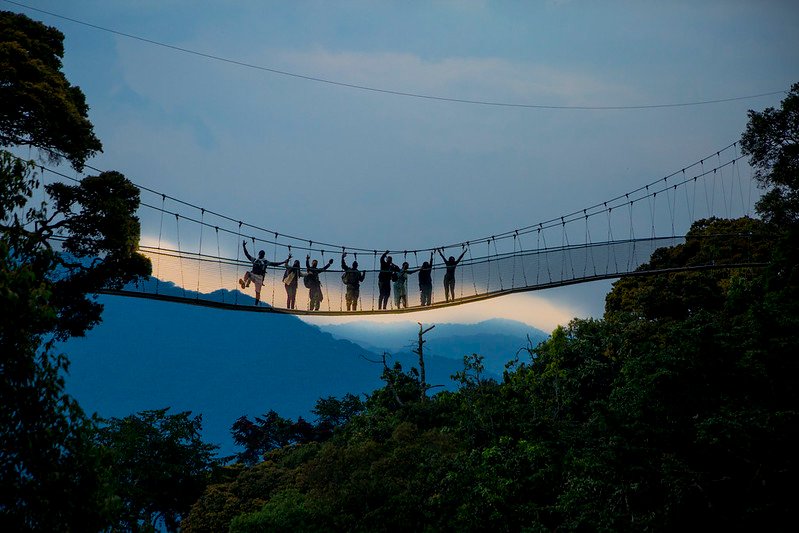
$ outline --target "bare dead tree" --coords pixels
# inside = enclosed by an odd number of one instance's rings
[[[421,390],[420,395],[420,399],[423,403],[426,399],[426,394],[429,387],[426,382],[426,377],[423,350],[423,346],[426,341],[424,340],[423,336],[435,327],[435,324],[425,329],[421,323],[417,323],[419,326],[418,340],[417,349],[412,351],[419,356],[420,376],[420,386]]]
[[[395,400],[400,407],[404,405],[398,394],[393,382],[393,375],[386,362],[387,352],[384,351],[382,355],[382,362],[384,369],[384,373],[386,376],[386,382],[388,388],[394,396]]]

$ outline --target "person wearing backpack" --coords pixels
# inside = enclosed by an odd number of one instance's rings
[[[287,295],[287,301],[286,308],[291,310],[295,309],[296,301],[296,294],[298,286],[298,279],[304,275],[301,271],[300,260],[295,260],[292,266],[287,266],[283,276],[283,281]]]
[[[418,281],[419,279],[419,287],[421,295],[421,306],[429,306],[432,302],[432,292],[433,288],[432,275],[432,271],[434,254],[431,250],[429,262],[424,262],[419,269]]]
[[[407,295],[407,279],[409,275],[416,273],[420,269],[413,270],[409,270],[409,264],[407,261],[402,263],[402,267],[395,273],[396,277],[393,278],[395,307],[399,309],[403,307],[408,308]]]
[[[360,283],[364,281],[366,273],[358,270],[358,262],[353,260],[352,267],[347,266],[345,259],[347,252],[343,252],[341,257],[342,281],[345,285],[346,289],[345,296],[347,311],[357,311],[359,295]]]
[[[387,249],[380,259],[380,271],[378,275],[378,287],[379,291],[378,306],[379,309],[387,309],[387,306],[391,290],[391,283],[399,269],[396,265],[393,264],[393,260],[391,256],[388,256],[389,251]]]
[[[316,259],[310,262],[310,255],[306,255],[306,273],[304,277],[304,284],[309,290],[309,310],[314,311],[318,311],[323,298],[319,276],[320,273],[328,269],[334,262],[332,257],[324,267],[320,268],[317,267],[318,263]]]
[[[239,280],[239,284],[242,289],[246,289],[252,282],[255,286],[255,305],[258,306],[260,302],[260,296],[266,272],[268,266],[274,266],[287,265],[291,257],[291,253],[286,260],[279,262],[271,262],[266,259],[264,250],[259,250],[257,259],[251,256],[247,249],[246,241],[243,241],[243,247],[245,256],[252,262],[252,266],[251,270],[246,272],[243,278]]]

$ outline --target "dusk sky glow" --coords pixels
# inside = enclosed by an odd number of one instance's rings
[[[530,2],[450,1],[429,2],[303,1],[298,2],[162,0],[113,1],[99,0],[0,0],[0,8],[25,14],[61,30],[65,36],[64,70],[69,80],[83,89],[103,152],[88,162],[93,167],[120,171],[136,183],[241,220],[321,241],[348,243],[370,249],[414,249],[510,230],[580,209],[673,172],[738,140],[747,122],[747,110],[779,105],[783,93],[719,103],[643,109],[562,109],[566,107],[646,106],[721,100],[786,90],[799,79],[799,4],[790,1],[610,2],[552,1]],[[470,322],[493,317],[512,318],[546,330],[577,316],[600,316],[610,281],[515,295],[426,314],[400,315],[399,321]],[[152,243],[158,237],[158,220],[143,211],[143,243]],[[381,91],[432,96],[447,99],[561,108],[550,109],[468,103],[399,95]]]

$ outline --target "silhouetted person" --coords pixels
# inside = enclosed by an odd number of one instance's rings
[[[456,267],[466,253],[467,250],[465,246],[460,256],[456,260],[453,255],[446,259],[440,249],[438,252],[445,264],[446,270],[444,278],[445,300],[447,301],[455,299],[455,273]]]
[[[265,257],[265,251],[259,250],[257,259],[251,256],[248,251],[246,245],[246,241],[243,241],[243,247],[245,256],[253,263],[251,270],[246,272],[243,279],[239,279],[239,283],[242,289],[248,288],[251,282],[255,285],[255,306],[259,305],[261,292],[267,267],[272,266],[287,265],[291,257],[291,253],[286,260],[279,262],[274,262],[268,261]]]
[[[389,251],[388,250],[380,257],[380,271],[378,275],[378,287],[379,291],[378,306],[379,309],[387,309],[388,300],[390,296],[391,288],[391,282],[394,274],[399,270],[397,266],[393,264],[393,260],[392,257],[388,256]]]
[[[409,270],[409,262],[403,262],[402,266],[396,273],[396,278],[394,281],[394,292],[395,308],[408,308],[407,293],[407,279],[409,275],[416,273],[420,269],[413,270]]]
[[[434,254],[431,250],[429,262],[423,262],[422,266],[419,269],[419,287],[421,295],[421,306],[429,306],[432,302],[432,292],[433,288],[432,275],[432,270]]]
[[[346,252],[343,252],[341,260],[341,267],[343,271],[342,280],[346,287],[345,298],[347,311],[356,311],[359,297],[360,283],[364,281],[366,273],[358,271],[358,265],[357,261],[353,261],[351,268],[345,263]]]
[[[317,260],[310,261],[310,255],[306,256],[306,272],[304,281],[307,288],[309,288],[309,310],[314,311],[318,311],[323,298],[321,287],[321,282],[319,278],[319,273],[328,269],[334,262],[332,257],[324,267],[320,268],[317,267]]]
[[[295,260],[292,266],[287,266],[283,276],[283,281],[287,295],[287,303],[286,305],[287,309],[295,309],[296,303],[296,294],[298,286],[298,279],[304,275],[301,271],[301,266],[299,260]]]

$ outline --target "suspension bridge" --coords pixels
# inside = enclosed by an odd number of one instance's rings
[[[407,305],[390,298],[386,309],[380,309],[378,282],[381,258],[386,249],[371,249],[317,241],[254,225],[141,186],[141,217],[159,225],[148,229],[148,235],[158,235],[157,242],[140,246],[139,251],[152,260],[152,278],[105,294],[153,299],[227,309],[298,314],[353,315],[415,312],[468,303],[510,294],[626,276],[665,273],[646,266],[655,249],[683,244],[692,222],[712,217],[731,218],[750,216],[754,190],[751,173],[739,153],[735,142],[707,157],[628,192],[561,216],[490,235],[413,250],[387,250],[397,266],[407,262],[412,273],[426,262],[431,264],[433,289],[429,304],[423,306],[416,272],[407,278]],[[264,277],[260,303],[254,302],[252,288],[242,288],[238,282],[253,265],[243,254],[243,242],[253,256],[263,249],[268,260],[275,263],[298,260],[303,274],[307,257],[324,266],[333,260],[329,268],[319,273],[322,300],[318,310],[310,311],[309,291],[300,281],[294,309],[289,306],[284,278],[285,266],[269,266]],[[348,266],[355,260],[366,277],[360,285],[357,310],[348,310],[341,265],[344,252]],[[443,283],[446,267],[441,257],[462,257],[455,271],[454,295],[447,300]],[[714,235],[714,240],[727,242],[729,247],[746,247],[750,239],[740,235]],[[723,265],[720,257],[689,268],[704,269],[747,265]]]

